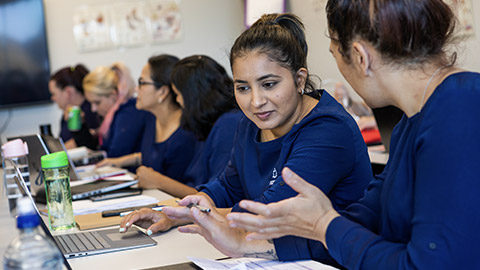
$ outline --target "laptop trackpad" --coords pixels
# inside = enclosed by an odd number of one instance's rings
[[[125,233],[120,233],[118,232],[107,234],[106,235],[110,240],[114,242],[118,241],[127,240],[130,238],[136,238],[141,237],[138,231],[132,230],[134,231],[128,231]]]

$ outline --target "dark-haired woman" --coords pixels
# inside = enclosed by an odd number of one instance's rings
[[[144,172],[154,171],[171,178],[183,181],[185,172],[196,152],[198,141],[194,133],[186,130],[181,125],[182,109],[176,101],[176,96],[171,88],[170,75],[174,66],[179,60],[177,57],[163,54],[149,58],[147,63],[143,68],[138,82],[137,89],[136,109],[145,110],[151,113],[155,117],[149,118],[143,134],[141,152],[134,153],[116,158],[108,158],[98,163],[97,166],[111,165],[119,167],[136,167],[141,166],[137,170],[137,176],[142,188],[146,186],[141,183],[150,180],[144,178],[149,175]]]
[[[138,168],[139,186],[145,188],[157,188],[174,196],[179,197],[197,193],[195,187],[219,175],[225,167],[229,159],[233,143],[235,133],[241,114],[238,109],[232,94],[233,83],[223,67],[210,57],[206,56],[195,55],[180,60],[173,68],[171,75],[172,88],[176,95],[176,100],[182,109],[180,121],[182,129],[192,132],[200,143],[188,145],[189,149],[175,154],[180,156],[189,151],[195,151],[195,155],[190,163],[187,170],[182,172],[184,176],[176,178],[143,166]]]
[[[60,131],[59,137],[62,138],[67,149],[82,146],[86,146],[91,149],[96,149],[97,145],[96,141],[88,140],[81,137],[73,136],[69,130],[67,124],[66,117],[68,117],[68,112],[71,106],[79,106],[83,113],[84,127],[87,130],[94,130],[99,127],[100,119],[98,115],[94,112],[92,112],[90,103],[85,99],[82,83],[83,79],[89,72],[87,68],[81,64],[79,64],[74,67],[64,67],[53,74],[50,78],[49,85],[49,89],[51,96],[51,100],[55,102],[64,113],[61,118]]]
[[[271,241],[245,241],[245,230],[229,228],[224,214],[241,210],[237,204],[243,199],[250,199],[266,203],[273,202],[295,196],[296,192],[285,184],[280,173],[285,166],[292,167],[305,177],[310,175],[313,184],[326,192],[334,203],[336,209],[343,209],[361,197],[372,173],[365,143],[355,122],[342,106],[326,92],[316,89],[309,76],[306,60],[308,51],[302,23],[294,15],[269,15],[263,17],[237,38],[231,50],[230,59],[234,80],[234,92],[238,105],[246,116],[240,121],[230,161],[222,174],[215,179],[199,187],[200,194],[186,197],[179,204],[199,203],[208,205],[212,210],[205,218],[209,224],[204,227],[202,221],[196,220],[198,213],[192,212],[196,224],[181,228],[182,232],[199,233],[228,256],[245,256],[284,260],[307,259],[313,258],[329,262],[329,257],[320,242],[289,236]],[[164,213],[186,221],[190,218],[188,208],[167,209]],[[126,218],[121,227],[138,219],[143,213]],[[223,248],[233,243],[237,243],[229,249]],[[158,229],[155,223],[150,229]]]
[[[480,115],[480,74],[462,70],[455,66],[455,55],[447,52],[454,30],[455,18],[448,5],[439,0],[397,1],[363,0],[328,0],[326,11],[331,41],[330,48],[341,72],[356,91],[371,107],[396,106],[406,113],[392,133],[390,148],[390,157],[383,173],[372,180],[363,198],[342,212],[337,212],[324,194],[289,170],[285,171],[285,181],[300,193],[297,197],[274,204],[266,205],[242,201],[241,207],[260,215],[231,215],[232,225],[241,226],[255,232],[249,239],[269,239],[287,235],[297,235],[322,241],[332,256],[347,269],[480,269],[478,246],[480,239],[479,182],[480,147],[478,119]]]

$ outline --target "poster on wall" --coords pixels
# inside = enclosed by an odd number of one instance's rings
[[[111,33],[112,41],[115,47],[125,47],[138,46],[146,43],[147,34],[146,31],[146,19],[145,6],[143,2],[130,2],[128,3],[118,3],[110,5],[111,27]]]
[[[445,0],[446,3],[449,4],[456,15],[459,23],[460,34],[466,36],[474,36],[475,32],[474,26],[472,4],[471,0]]]
[[[180,8],[180,0],[153,0],[148,3],[148,10],[149,12],[148,17],[150,38],[153,43],[156,43],[168,41],[172,41],[180,39],[182,35],[182,22]]]
[[[110,34],[110,25],[106,6],[83,6],[75,9],[73,17],[73,27],[74,37],[79,51],[84,52],[111,48],[112,44]]]

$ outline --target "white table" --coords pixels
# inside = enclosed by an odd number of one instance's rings
[[[180,233],[174,228],[167,232],[155,234],[151,237],[158,242],[156,246],[103,254],[69,259],[68,260],[73,269],[84,269],[88,270],[97,269],[113,269],[117,270],[126,269],[143,269],[189,262],[187,256],[217,259],[226,257],[218,251],[202,237],[198,235],[184,234]],[[0,253],[2,257],[9,243],[17,234],[15,223],[15,219],[10,216],[8,209],[8,202],[5,196],[2,195],[0,201]],[[170,198],[170,196],[157,190],[146,190],[143,194],[156,197],[160,200],[164,200]]]

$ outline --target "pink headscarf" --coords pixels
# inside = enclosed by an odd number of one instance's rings
[[[132,77],[128,68],[122,63],[114,63],[111,68],[116,74],[118,78],[117,89],[117,99],[113,107],[108,111],[103,120],[99,128],[98,132],[99,142],[101,146],[103,143],[103,139],[108,137],[109,130],[115,114],[119,107],[126,102],[132,95],[134,91],[136,85]]]

